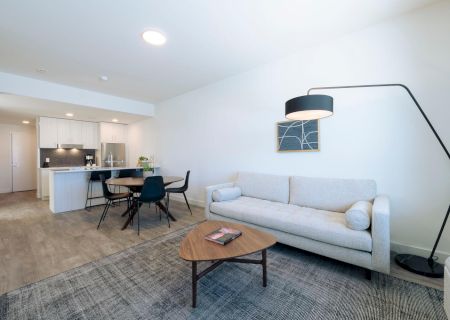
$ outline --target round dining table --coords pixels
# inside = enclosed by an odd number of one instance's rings
[[[125,187],[137,189],[143,186],[145,178],[141,177],[125,177],[123,178],[111,178],[105,181],[108,185]],[[122,215],[123,217],[128,213],[130,213],[128,218],[124,225],[123,224],[122,230],[124,230],[131,222],[133,218],[137,211],[137,206],[136,201],[133,201],[133,205],[128,208]],[[163,182],[165,187],[173,183],[183,181],[184,179],[183,177],[175,176],[163,176]],[[157,202],[156,205],[163,211],[168,214],[168,215],[172,221],[177,221],[173,216],[161,202]]]
[[[142,187],[145,179],[142,177],[126,177],[122,178],[111,178],[105,181],[109,185],[117,186],[132,187]],[[163,176],[163,180],[164,186],[167,186],[173,183],[183,181],[184,179],[183,177],[175,176]]]

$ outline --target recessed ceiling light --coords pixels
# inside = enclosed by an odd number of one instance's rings
[[[30,124],[30,121],[26,120],[23,120],[22,123],[25,124]]]
[[[147,30],[142,34],[142,38],[148,43],[156,46],[160,46],[166,43],[166,37],[161,33],[157,31],[153,30]]]
[[[72,113],[66,113],[65,115],[68,117],[72,117],[75,115]]]
[[[118,122],[118,119],[115,118],[111,120],[114,122]]]
[[[108,76],[104,75],[100,75],[99,78],[100,81],[108,81],[109,77],[108,79]]]
[[[45,69],[46,68],[40,67],[36,69],[36,72],[41,73],[45,73],[48,71]]]

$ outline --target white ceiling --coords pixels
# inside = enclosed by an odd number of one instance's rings
[[[23,120],[28,120],[33,124],[37,116],[44,116],[98,122],[111,122],[115,118],[121,123],[129,124],[143,119],[143,116],[136,115],[122,112],[112,111],[71,104],[40,99],[0,93],[0,124],[10,124],[21,125]],[[67,113],[73,113],[74,117],[68,117],[64,115]]]
[[[158,102],[252,68],[318,43],[326,41],[435,1],[429,0],[199,0],[186,1],[180,0],[141,0],[125,1],[103,0],[90,1],[42,0],[37,1],[21,0],[1,0],[0,5],[0,70],[45,80],[148,102]],[[143,42],[139,34],[149,28],[159,29],[167,36],[168,41],[164,47],[153,47]],[[107,75],[110,80],[106,82],[98,81],[98,75]],[[43,74],[35,72],[41,66],[48,71]]]

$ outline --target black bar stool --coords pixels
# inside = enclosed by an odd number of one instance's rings
[[[104,196],[93,196],[93,191],[92,184],[95,182],[101,181],[100,176],[100,175],[104,174],[105,180],[111,178],[111,171],[92,171],[90,175],[90,180],[89,178],[87,193],[85,205],[85,209],[88,210],[91,206],[92,208],[92,201],[93,199],[104,198]],[[88,207],[88,203],[89,201],[89,205]]]

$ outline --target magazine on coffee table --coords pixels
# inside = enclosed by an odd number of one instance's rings
[[[220,227],[222,228],[216,230],[205,236],[205,239],[219,244],[224,245],[230,242],[240,236],[243,233],[240,231],[232,228],[226,227]]]

